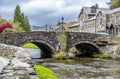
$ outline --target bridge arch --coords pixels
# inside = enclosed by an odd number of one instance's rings
[[[74,45],[77,51],[78,51],[77,55],[78,53],[78,56],[86,56],[90,57],[93,53],[102,53],[98,45],[95,44],[91,42],[87,41],[82,41],[80,42],[79,42],[75,44]]]
[[[17,46],[21,46],[20,47],[25,44],[28,43],[32,43],[39,47],[39,48],[42,52],[41,53],[42,58],[50,58],[51,57],[51,53],[52,55],[55,51],[55,49],[49,42],[42,40],[38,39],[40,40],[26,39],[28,40],[24,40],[18,43]]]

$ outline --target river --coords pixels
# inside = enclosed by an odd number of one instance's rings
[[[68,59],[64,60],[48,59],[33,59],[36,63],[49,68],[54,71],[58,78],[61,79],[120,79],[120,60],[111,59],[107,59],[91,58],[80,58],[78,59]]]
[[[41,58],[41,50],[37,49],[33,49],[25,48],[26,51],[28,51],[32,59],[33,58]]]

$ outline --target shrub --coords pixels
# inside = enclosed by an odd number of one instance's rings
[[[111,58],[108,53],[100,54],[95,53],[94,52],[93,57],[98,58]]]
[[[59,59],[63,59],[67,58],[67,53],[62,51],[58,53],[52,55],[53,58]]]
[[[69,52],[74,53],[76,52],[74,51],[77,51],[75,47],[71,47],[73,48],[70,48]]]
[[[62,51],[65,51],[66,49],[67,43],[67,39],[66,32],[63,32],[60,37],[60,42],[62,46],[61,49],[62,47]]]
[[[16,32],[14,29],[7,28],[6,27],[2,33],[5,33]]]
[[[120,42],[120,36],[119,36],[117,37],[116,37],[118,42]]]
[[[47,68],[39,65],[36,65],[35,63],[34,67],[36,74],[40,79],[57,79],[57,78],[54,72]]]

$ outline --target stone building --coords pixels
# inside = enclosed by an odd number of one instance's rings
[[[109,10],[99,10],[96,15],[96,23],[97,31],[100,32],[100,31],[103,32],[107,33],[111,35],[115,35],[120,33],[119,32],[120,28],[119,29],[120,25],[120,8],[115,8],[117,9]]]
[[[82,8],[78,17],[79,26],[75,27],[76,26],[71,27],[73,26],[69,27],[72,29],[70,30],[78,29],[75,31],[84,32],[94,33],[107,34],[114,35],[119,34],[120,26],[120,8],[113,9],[111,10],[107,8],[99,8],[99,7],[96,3],[96,5],[89,7],[84,7]]]
[[[75,23],[77,24],[73,24],[72,26],[69,26],[69,31],[72,32],[79,32],[79,28],[80,30],[79,25],[80,27],[79,23]]]
[[[66,29],[62,26],[56,26],[54,30],[54,31],[59,32],[64,32],[65,30]]]

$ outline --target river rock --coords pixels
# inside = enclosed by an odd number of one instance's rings
[[[35,75],[33,75],[32,77],[31,75],[31,79],[40,79]]]
[[[14,79],[14,77],[0,77],[0,79]]]
[[[30,75],[35,75],[36,74],[33,68],[26,68],[26,69]]]
[[[2,44],[0,44],[0,53],[2,57],[0,57],[0,73],[1,71],[0,75],[0,79],[39,79],[35,74],[35,72],[32,66],[30,65],[32,64],[33,65],[32,61],[31,63],[28,63],[32,60],[31,59],[30,55],[25,49],[18,47],[13,46]]]
[[[2,57],[0,57],[0,73],[4,67],[9,63],[9,59]]]

